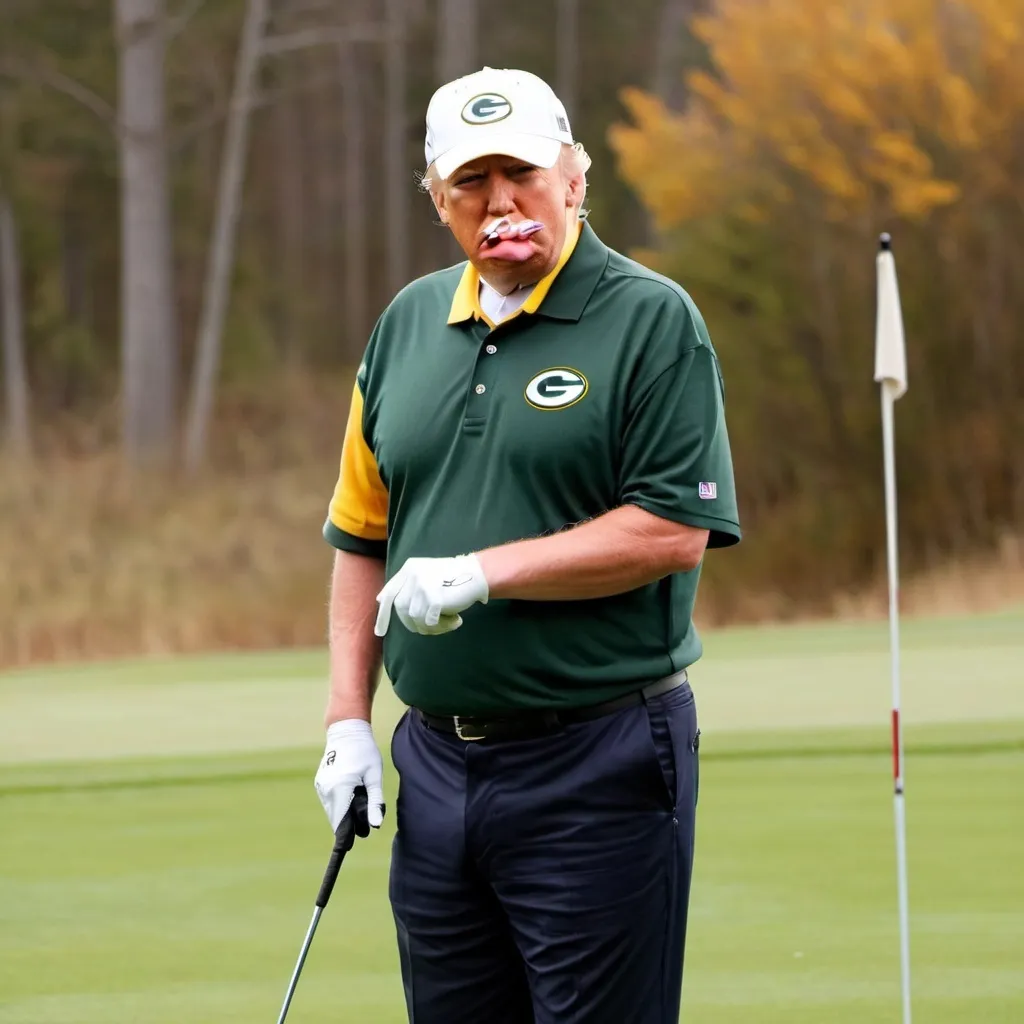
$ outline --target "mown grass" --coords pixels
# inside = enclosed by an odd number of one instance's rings
[[[329,850],[330,835],[310,782],[320,749],[324,654],[317,650],[39,669],[0,675],[0,1023],[7,1024],[246,1024],[275,1018]],[[704,731],[698,846],[682,1019],[730,1024],[895,1024],[899,1019],[899,982],[884,626],[864,624],[712,631],[706,659],[693,672]],[[1024,614],[906,623],[908,810],[915,1018],[930,1024],[1015,1024],[1024,1018],[1024,816],[1019,813],[1024,783]],[[395,1024],[405,1019],[385,883],[393,815],[384,828],[352,852],[313,946],[290,1021]],[[383,687],[374,722],[383,746],[401,708]],[[395,780],[389,769],[385,790],[393,803]]]
[[[308,778],[314,751],[305,756],[266,753],[248,775],[210,774],[186,784],[189,758],[173,765],[179,781],[156,786],[130,776],[104,789],[88,788],[76,772],[68,789],[9,791],[0,797],[5,837],[0,892],[4,921],[0,943],[0,1020],[6,1024],[223,1024],[273,1020],[304,931],[330,840]],[[898,969],[888,759],[882,750],[876,753],[772,758],[706,756],[702,770],[700,824],[683,1019],[740,1024],[898,1021]],[[955,750],[914,757],[909,815],[916,1009],[924,1022],[952,1024],[974,1017],[999,1024],[1015,1024],[1024,1012],[1024,979],[1021,975],[1024,821],[1011,813],[1024,786],[1024,749],[986,753]],[[295,1023],[348,1021],[393,1024],[405,1019],[386,890],[391,820],[384,832],[359,845],[346,864],[306,967],[293,1011]]]

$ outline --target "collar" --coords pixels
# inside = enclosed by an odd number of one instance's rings
[[[568,233],[558,262],[551,272],[539,281],[519,311],[505,323],[524,313],[532,314],[536,313],[557,319],[578,320],[607,263],[608,251],[586,221],[580,221],[576,232]],[[453,298],[447,324],[455,324],[471,319],[483,320],[493,328],[494,324],[486,317],[479,304],[480,276],[471,262],[467,262]]]
[[[508,311],[506,315],[499,319],[507,319],[521,308],[529,298],[537,282],[519,286],[506,295],[502,295],[481,277],[479,291],[479,300],[480,308],[492,319],[496,319],[493,311]]]

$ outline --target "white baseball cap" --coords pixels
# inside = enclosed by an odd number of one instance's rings
[[[510,156],[539,167],[551,168],[557,161],[563,144],[574,144],[566,110],[549,85],[536,75],[525,71],[485,67],[479,71],[443,85],[433,95],[427,108],[425,154],[427,167],[433,164],[439,176],[445,180],[461,165],[485,155],[498,154]]]

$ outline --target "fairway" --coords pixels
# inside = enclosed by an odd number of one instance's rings
[[[317,650],[14,673],[0,678],[0,1023],[11,1024],[253,1024],[275,1020],[331,843],[311,782],[320,752],[325,656]],[[899,983],[888,720],[887,646],[884,625],[829,625],[719,631],[706,636],[706,657],[692,673],[703,730],[698,842],[682,1020],[714,1024],[897,1024]],[[915,1022],[1020,1024],[1024,1011],[1024,612],[970,619],[909,622],[905,624],[908,816]],[[315,942],[288,1020],[297,1024],[398,1024],[405,1019],[386,889],[391,818],[349,856]],[[383,688],[375,724],[384,746],[401,707]]]

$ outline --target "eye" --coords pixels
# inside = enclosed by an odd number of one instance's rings
[[[483,175],[479,173],[467,173],[457,177],[455,181],[456,186],[464,186],[480,180],[482,179]]]
[[[514,167],[513,166],[511,173],[514,175],[522,175],[529,174],[537,169],[532,165],[519,165]]]

